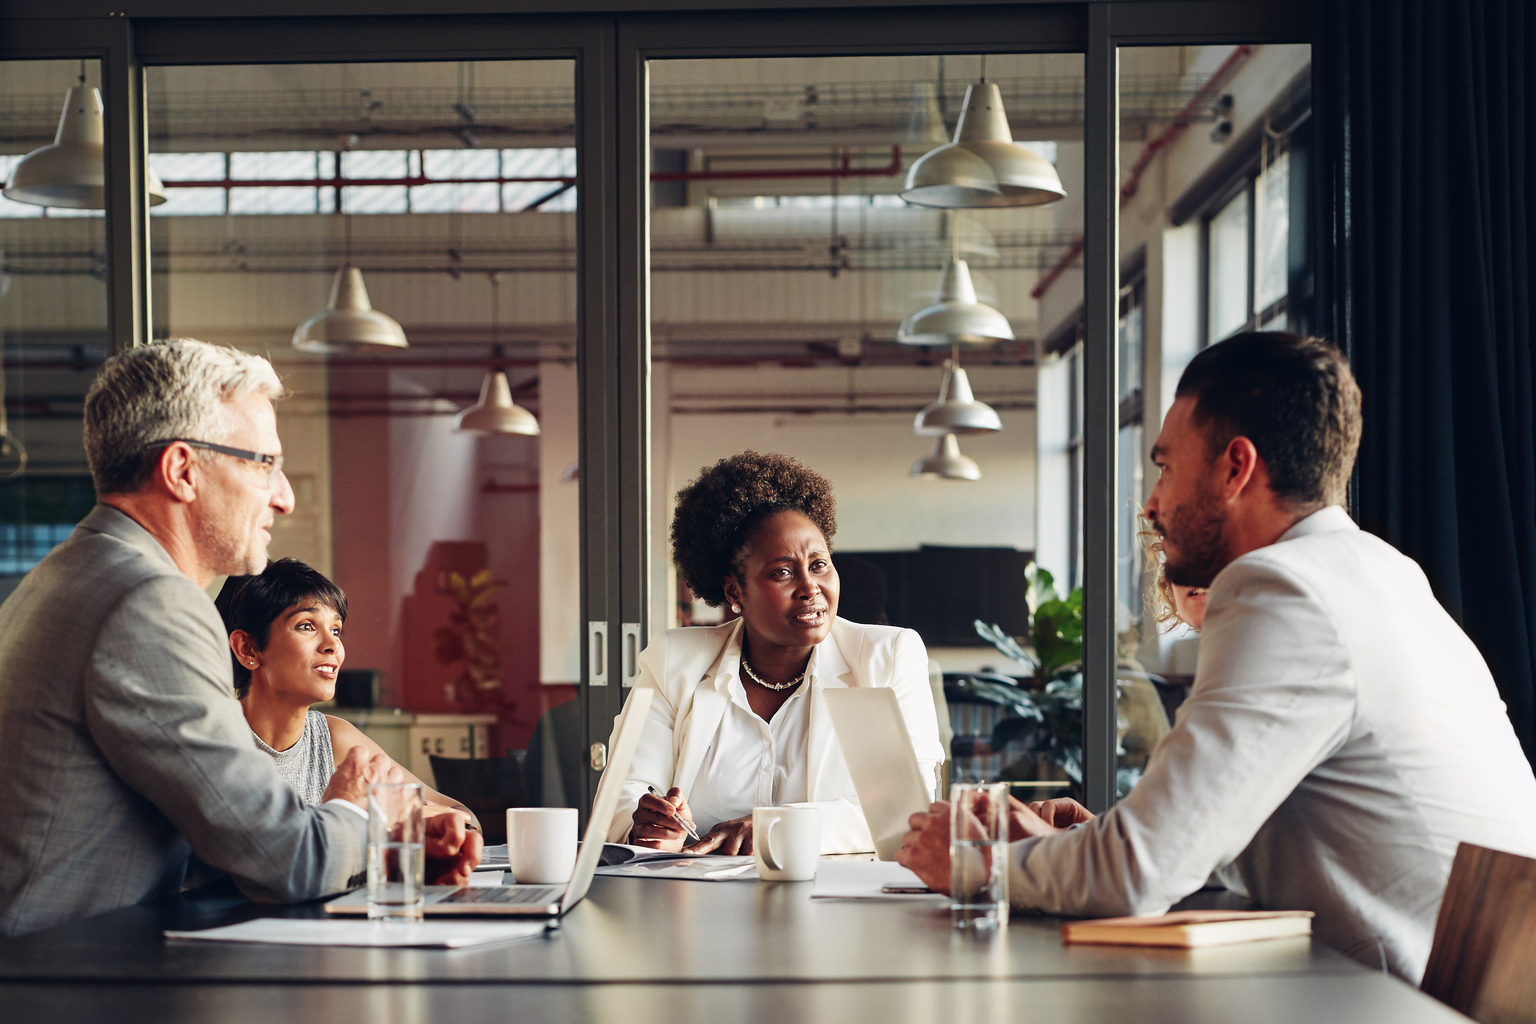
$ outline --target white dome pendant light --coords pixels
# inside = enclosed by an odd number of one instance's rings
[[[946,434],[938,440],[934,453],[915,462],[910,471],[911,477],[927,479],[974,480],[980,479],[981,473],[976,462],[960,453],[957,440],[954,434]]]
[[[968,88],[952,143],[932,150],[911,165],[901,196],[914,205],[942,208],[970,208],[1044,205],[1059,200],[1066,195],[1053,164],[1027,147],[1013,141],[998,85],[986,81],[984,56],[980,81]]]
[[[453,427],[454,431],[514,435],[537,436],[542,432],[537,419],[526,409],[515,404],[506,373],[500,368],[503,352],[499,340],[499,293],[502,274],[493,272],[489,275],[492,286],[492,324],[493,364],[484,378],[477,402],[459,413],[455,418]]]
[[[1002,426],[998,413],[990,406],[975,399],[966,374],[956,357],[945,361],[942,381],[938,399],[921,410],[914,419],[914,432],[921,436],[976,434],[1001,432]]]
[[[512,398],[509,382],[505,372],[499,369],[490,369],[483,380],[479,398],[476,403],[457,414],[453,427],[454,431],[537,436],[542,430],[535,417],[526,409],[515,404]]]
[[[322,353],[346,353],[378,348],[407,349],[408,342],[400,324],[392,318],[373,309],[360,270],[349,264],[339,269],[334,278],[326,310],[301,324],[294,332],[293,347],[303,351]]]
[[[951,235],[954,253],[944,268],[937,302],[912,313],[899,326],[896,340],[900,343],[914,345],[983,345],[1015,340],[1015,335],[1006,317],[993,307],[978,302],[967,263],[958,257],[958,242]]]
[[[83,61],[78,83],[68,90],[54,143],[31,152],[16,165],[1,194],[13,201],[48,207],[78,209],[105,209],[104,111],[100,91],[85,84],[86,79]],[[145,168],[150,205],[160,205],[168,200],[164,187],[153,171]]]
[[[345,214],[345,257],[342,267],[336,272],[325,311],[303,322],[294,332],[292,345],[302,351],[321,353],[344,353],[382,349],[403,349],[409,346],[402,326],[391,317],[373,309],[361,272],[351,261],[351,214]]]

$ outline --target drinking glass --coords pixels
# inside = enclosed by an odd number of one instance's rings
[[[982,931],[1007,927],[1009,907],[1007,884],[1007,800],[1010,787],[1005,783],[954,783],[951,788],[951,876],[952,917],[955,928]]]
[[[368,786],[369,816],[367,858],[367,895],[370,920],[392,923],[413,923],[422,921],[424,888],[424,795],[420,783],[379,783]]]

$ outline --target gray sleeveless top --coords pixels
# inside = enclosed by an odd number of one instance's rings
[[[304,729],[298,742],[285,751],[277,751],[252,732],[256,747],[273,758],[279,773],[297,792],[306,804],[318,804],[335,769],[334,757],[329,726],[325,715],[314,709],[307,713]]]

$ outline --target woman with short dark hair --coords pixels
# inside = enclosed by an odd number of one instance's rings
[[[829,482],[792,458],[748,451],[718,462],[679,493],[671,533],[674,562],[693,592],[711,606],[728,605],[735,618],[722,625],[669,630],[654,637],[641,655],[635,687],[657,690],[609,837],[659,849],[680,850],[688,837],[678,819],[695,823],[703,839],[692,849],[731,854],[752,852],[751,811],[758,806],[808,805],[822,810],[822,853],[873,851],[874,845],[820,695],[827,688],[885,686],[895,691],[916,757],[930,779],[943,759],[923,640],[911,629],[853,623],[837,617],[840,585],[829,542],[836,529],[835,502]]]
[[[378,745],[348,721],[310,709],[311,705],[332,700],[345,655],[343,631],[347,613],[347,595],[331,580],[302,562],[289,558],[271,562],[261,574],[228,577],[215,602],[229,634],[236,692],[258,748],[273,758],[279,771],[306,803],[319,803],[336,765],[355,746],[361,745],[371,753],[384,753]],[[462,811],[476,831],[480,824],[467,807],[424,786],[429,814],[444,810]],[[407,781],[421,781],[405,771]]]

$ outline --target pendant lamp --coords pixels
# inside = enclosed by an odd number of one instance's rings
[[[951,434],[957,435],[998,432],[1003,428],[998,413],[988,405],[975,400],[966,371],[953,360],[946,360],[938,400],[923,408],[917,415],[914,422],[915,434],[928,436]]]
[[[981,345],[1014,340],[1015,336],[1006,317],[994,308],[978,302],[966,260],[951,258],[944,270],[937,302],[908,316],[899,327],[896,340],[901,343],[915,345]]]
[[[105,209],[104,123],[102,99],[98,89],[85,85],[83,74],[79,84],[68,90],[54,143],[31,152],[16,165],[3,191],[4,197],[14,201],[47,207],[81,209]],[[164,187],[153,171],[145,168],[150,205],[163,204],[167,199]]]
[[[1054,202],[1066,196],[1053,164],[1025,146],[1013,141],[998,86],[984,80],[968,88],[952,143],[930,151],[910,166],[901,197],[916,205],[943,208],[1030,206]]]
[[[915,462],[910,471],[910,475],[917,478],[932,479],[976,480],[982,476],[976,461],[961,455],[955,434],[945,434],[938,442],[933,454]]]
[[[351,352],[373,348],[407,348],[408,342],[400,324],[392,318],[373,309],[360,271],[356,266],[346,265],[337,271],[325,311],[307,320],[296,329],[293,338],[294,347],[303,351],[326,353]]]
[[[514,403],[506,373],[498,369],[489,370],[483,382],[478,402],[459,413],[454,422],[454,430],[486,433],[537,436],[541,433],[540,425],[530,412]]]
[[[902,140],[907,145],[920,146],[928,145],[933,146],[946,144],[949,140],[934,84],[925,80],[913,83],[907,127]]]

